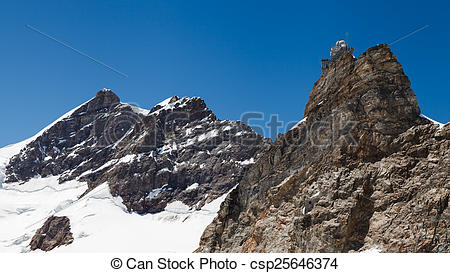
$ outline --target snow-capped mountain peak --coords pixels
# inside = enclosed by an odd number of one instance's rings
[[[4,188],[0,192],[7,201],[12,192],[28,203],[45,199],[48,190],[59,197],[34,210],[32,205],[21,207],[14,204],[3,204],[12,211],[26,211],[37,224],[30,227],[20,240],[16,237],[0,238],[7,245],[28,251],[28,245],[31,239],[46,242],[46,228],[67,223],[62,216],[69,218],[73,234],[60,244],[74,241],[71,245],[76,246],[88,236],[95,236],[103,221],[108,221],[98,209],[109,213],[105,207],[121,208],[113,214],[126,215],[130,212],[148,216],[152,220],[145,223],[157,226],[157,219],[182,219],[175,215],[192,216],[192,225],[202,224],[196,230],[196,237],[186,238],[191,246],[196,245],[202,228],[212,220],[224,195],[238,183],[247,169],[268,145],[268,141],[259,136],[248,126],[240,122],[218,120],[200,97],[182,98],[174,96],[165,100],[149,110],[121,102],[111,90],[103,89],[92,99],[69,112],[37,135],[24,143],[2,149],[0,153],[10,159],[4,160],[2,177]],[[96,203],[97,198],[102,199],[101,204],[84,209],[74,209],[85,202]],[[52,243],[38,244],[37,248],[48,250],[52,248]],[[85,230],[79,226],[87,224],[97,231]],[[66,185],[73,185],[73,190],[66,190]],[[91,220],[86,220],[87,215],[94,215]],[[42,225],[35,237],[31,236]],[[97,197],[98,191],[102,192],[102,197]],[[24,223],[32,224],[18,216]]]

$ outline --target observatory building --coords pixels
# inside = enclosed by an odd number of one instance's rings
[[[321,62],[321,68],[323,74],[329,67],[330,62],[334,61],[346,52],[350,52],[353,53],[354,48],[349,47],[349,46],[345,40],[338,40],[335,46],[331,47],[330,51],[330,55],[331,59],[322,59]]]

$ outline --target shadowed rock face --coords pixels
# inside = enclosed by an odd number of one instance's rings
[[[202,237],[198,252],[338,252],[361,251],[375,248],[385,252],[449,252],[450,248],[444,248],[446,240],[450,237],[450,210],[448,205],[450,193],[450,128],[448,124],[442,128],[421,117],[416,97],[410,87],[410,82],[387,45],[378,45],[368,50],[356,59],[350,54],[343,54],[314,85],[305,109],[306,120],[277,139],[259,161],[248,170],[238,186],[226,199],[213,223],[208,226]]]
[[[20,153],[11,159],[6,170],[6,182],[25,182],[36,176],[58,176],[61,183],[74,179],[88,182],[89,191],[102,183],[107,182],[113,195],[122,197],[124,203],[130,211],[141,213],[154,213],[162,211],[169,202],[178,200],[194,208],[198,208],[226,193],[238,183],[249,166],[258,159],[260,153],[267,148],[270,142],[255,133],[249,126],[237,121],[219,121],[201,98],[180,98],[175,96],[149,110],[144,110],[134,106],[120,102],[118,97],[110,90],[101,90],[95,97],[55,124],[23,149]]]
[[[73,242],[73,238],[72,234],[70,230],[70,219],[64,216],[62,217],[51,216],[53,217],[48,218],[41,228],[37,230],[30,243],[31,250],[39,249],[45,251],[49,251],[57,247],[70,244]]]

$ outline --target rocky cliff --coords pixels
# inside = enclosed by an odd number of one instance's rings
[[[65,217],[59,217],[53,216],[48,218],[42,227],[36,231],[36,233],[31,240],[30,245],[31,250],[39,249],[45,251],[49,251],[59,246],[71,244],[73,242],[73,238],[72,234],[70,230],[70,222],[69,218]]]
[[[305,119],[285,134],[280,135],[258,162],[248,170],[237,188],[233,190],[222,205],[218,215],[205,231],[202,237],[199,252],[345,252],[371,250],[375,249],[384,252],[450,252],[447,242],[450,235],[450,210],[449,206],[450,188],[450,125],[440,126],[421,116],[416,97],[410,87],[410,82],[396,58],[387,45],[376,45],[356,58],[347,53],[331,64],[329,68],[314,85],[304,112]]]

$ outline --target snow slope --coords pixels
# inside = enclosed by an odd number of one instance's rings
[[[68,216],[71,221],[71,228],[75,240],[71,245],[60,247],[55,252],[160,252],[193,252],[198,246],[200,237],[207,225],[211,223],[225,198],[226,194],[203,207],[200,211],[192,210],[186,205],[179,201],[168,204],[165,211],[155,214],[139,215],[135,213],[128,213],[120,198],[111,197],[108,186],[105,182],[79,201],[66,209],[57,213],[57,216]]]
[[[28,182],[21,185],[17,183],[6,184],[0,191],[0,252],[30,252],[28,244],[38,228],[52,215],[69,217],[74,240],[71,245],[59,247],[53,252],[192,252],[197,248],[201,234],[208,224],[214,219],[221,204],[225,198],[226,194],[203,207],[200,211],[193,210],[179,201],[168,204],[165,211],[155,214],[139,215],[135,213],[128,213],[120,198],[111,196],[107,183],[102,184],[80,199],[78,198],[87,188],[86,184],[76,181],[70,181],[59,185],[57,176],[47,178],[35,178]]]
[[[69,206],[76,201],[77,197],[83,193],[87,188],[86,184],[75,181],[70,181],[63,184],[58,184],[57,177],[39,178],[37,177],[21,185],[19,183],[5,184],[0,190],[0,252],[25,252],[30,241],[36,230],[41,227],[47,218]]]

